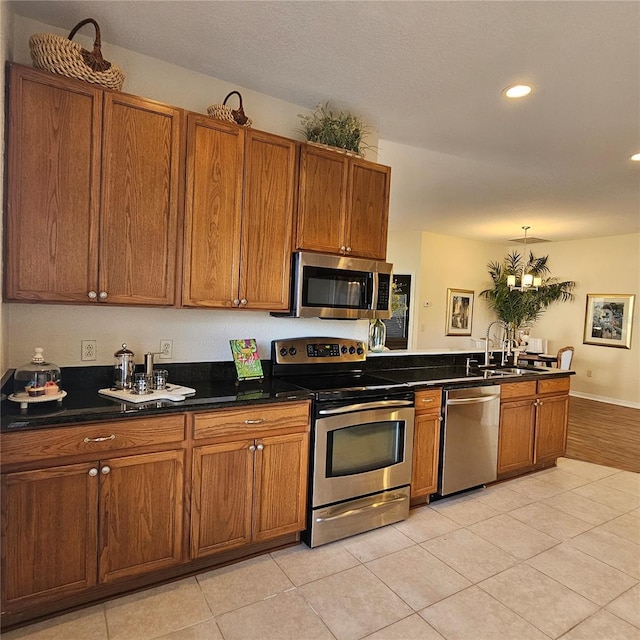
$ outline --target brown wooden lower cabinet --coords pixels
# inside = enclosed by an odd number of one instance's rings
[[[2,434],[1,550],[2,554],[1,597],[3,628],[119,593],[295,542],[304,528],[309,448],[309,401],[297,401],[189,414],[178,414]],[[184,432],[189,419],[192,433]]]
[[[202,417],[203,433],[213,434],[208,422],[219,422],[220,426],[226,425],[226,441],[195,447],[193,453],[193,481],[191,519],[191,556],[197,558],[253,542],[262,542],[304,529],[309,448],[309,434],[308,409],[297,426],[282,410],[266,409],[273,417],[268,423],[271,432],[263,437],[239,439],[231,426],[237,410],[222,411]],[[267,422],[262,416],[252,420]],[[294,432],[277,434],[278,430]]]
[[[420,504],[428,501],[430,495],[436,492],[437,486],[441,417],[440,413],[442,388],[417,391],[415,396],[416,414],[414,428],[412,476],[411,483],[411,504]]]
[[[567,433],[570,378],[566,377],[510,383],[503,384],[501,388],[501,405],[498,462],[498,478],[508,477],[553,464],[557,458],[565,454]]]

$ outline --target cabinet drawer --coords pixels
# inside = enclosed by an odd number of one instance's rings
[[[1,434],[2,464],[18,463],[92,453],[100,456],[106,453],[143,446],[183,441],[185,434],[185,414],[168,416],[96,423],[88,425],[53,428]]]
[[[522,397],[535,396],[536,392],[536,381],[534,380],[501,384],[501,401]]]
[[[537,381],[537,390],[538,394],[559,393],[568,392],[570,389],[570,379],[567,375],[566,377],[541,380]]]
[[[415,392],[415,409],[416,413],[421,413],[434,411],[439,412],[441,407],[442,389],[440,388],[436,388],[434,389],[422,390]]]
[[[292,403],[280,403],[269,405],[246,406],[232,409],[223,409],[207,413],[195,414],[193,418],[193,437],[197,439],[220,437],[229,435],[245,437],[260,437],[254,434],[280,429],[297,427],[299,431],[308,431],[309,427],[310,401]]]

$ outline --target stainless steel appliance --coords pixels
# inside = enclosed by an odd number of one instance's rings
[[[288,315],[298,317],[315,317],[345,319],[372,318],[391,318],[390,304],[391,300],[392,265],[386,262],[303,252],[295,252],[293,258],[292,298],[291,309],[288,314],[275,313],[271,315]]]
[[[445,392],[445,411],[438,488],[438,494],[444,496],[497,480],[497,461],[500,408],[500,385],[489,385],[461,389],[452,389]]]
[[[298,338],[272,342],[272,373],[312,393],[314,398],[307,529],[303,535],[304,542],[313,547],[405,519],[409,514],[411,469],[414,423],[414,394],[408,386],[363,373],[359,367],[366,358],[366,347],[359,341],[335,338]]]

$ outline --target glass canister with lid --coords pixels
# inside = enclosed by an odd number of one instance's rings
[[[30,397],[53,396],[58,396],[61,391],[61,374],[60,367],[54,364],[45,361],[43,354],[43,348],[37,347],[31,362],[20,367],[14,372],[14,394],[26,394]]]

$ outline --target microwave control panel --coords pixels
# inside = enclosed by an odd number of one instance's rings
[[[319,363],[352,362],[362,361],[366,359],[366,346],[362,341],[339,338],[295,338],[284,340],[272,341],[272,361],[278,364],[298,364]]]

